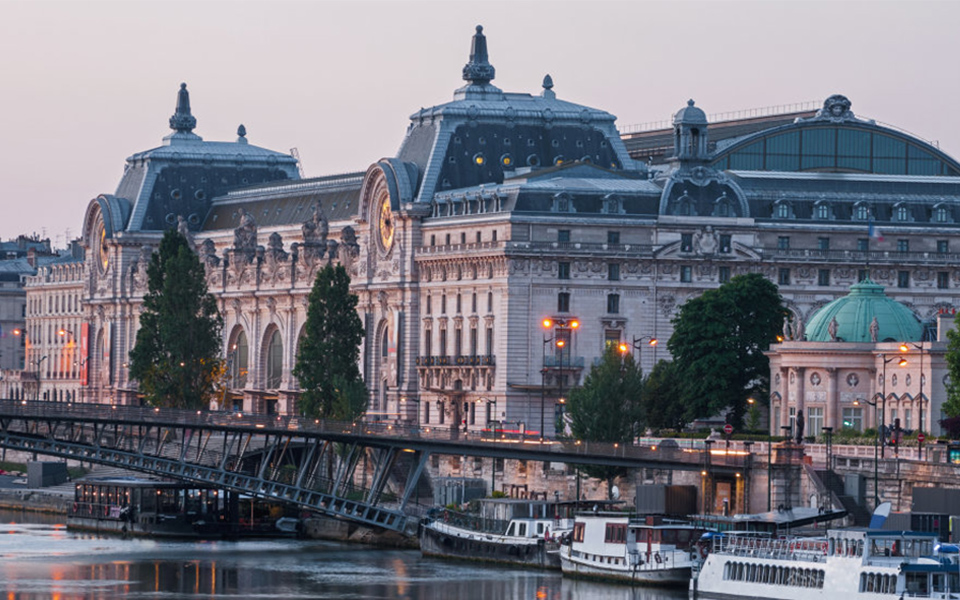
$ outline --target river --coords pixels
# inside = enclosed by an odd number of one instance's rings
[[[121,538],[68,531],[60,517],[0,511],[0,584],[8,600],[205,599],[209,598],[366,600],[371,599],[459,600],[504,599],[557,600],[675,600],[687,597],[685,591],[637,588],[563,579],[559,573],[486,566],[422,558],[418,551],[381,549],[332,542],[284,539],[200,542]]]

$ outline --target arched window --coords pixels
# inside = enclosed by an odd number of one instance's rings
[[[389,334],[388,327],[384,326],[382,331],[381,338],[381,357],[385,359],[388,355],[389,349]]]
[[[946,206],[938,205],[934,210],[934,221],[938,223],[944,223],[949,222],[949,210]]]
[[[864,203],[858,203],[854,208],[854,219],[864,221],[868,220],[870,215],[870,211],[868,205]]]
[[[229,358],[231,387],[237,389],[245,387],[247,381],[247,377],[249,366],[249,346],[245,332],[241,330],[231,348],[231,352]]]
[[[820,202],[815,207],[814,214],[816,219],[821,220],[826,220],[830,219],[831,214],[830,205],[824,202]]]
[[[271,336],[267,349],[266,374],[266,389],[276,389],[280,387],[283,369],[283,355],[282,338],[278,330],[274,330]]]
[[[783,219],[789,219],[791,215],[790,214],[790,206],[788,202],[779,201],[774,205],[774,209],[773,213],[774,218]]]

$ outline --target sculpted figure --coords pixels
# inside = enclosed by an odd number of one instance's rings
[[[830,335],[831,341],[838,342],[837,338],[838,324],[834,316],[828,325],[828,334]]]
[[[870,337],[872,343],[877,343],[878,339],[879,326],[877,317],[874,316],[870,324],[869,329]]]

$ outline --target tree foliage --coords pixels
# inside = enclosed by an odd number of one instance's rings
[[[155,406],[196,409],[208,407],[223,371],[222,360],[220,356],[222,321],[215,299],[207,290],[204,268],[184,237],[175,230],[168,230],[161,241],[159,250],[152,255],[147,269],[148,285],[135,344],[129,356],[131,377],[139,381],[139,389],[149,403]]]
[[[349,290],[350,278],[343,266],[328,265],[319,271],[310,295],[306,322],[299,346],[294,373],[303,391],[299,403],[300,412],[309,417],[351,420],[366,411],[368,393],[360,374],[358,365],[360,344],[363,340],[365,331],[356,309],[358,298]]]
[[[575,438],[585,441],[615,443],[631,442],[643,424],[642,400],[643,384],[642,372],[630,353],[622,355],[615,346],[610,346],[603,355],[600,362],[592,366],[581,387],[573,389],[567,402],[571,433]],[[579,466],[588,476],[606,479],[611,491],[613,478],[625,474],[625,469],[616,467],[590,466]]]
[[[686,409],[687,420],[715,414],[729,408],[728,421],[738,428],[742,425],[748,396],[767,399],[769,386],[769,361],[763,353],[775,339],[787,314],[777,287],[759,273],[735,276],[727,283],[686,302],[673,320],[674,332],[668,343],[682,384],[679,400]]]
[[[643,396],[643,403],[647,426],[656,429],[667,429],[682,430],[686,424],[685,407],[678,399],[680,395],[680,382],[678,370],[673,362],[665,360],[659,360],[644,381]]]
[[[960,332],[953,328],[947,330],[947,348],[945,356],[949,377],[949,383],[947,387],[947,398],[942,407],[944,414],[949,418],[960,417]],[[955,316],[954,321],[956,325],[960,325]]]

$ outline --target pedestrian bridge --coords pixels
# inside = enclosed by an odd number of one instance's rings
[[[404,426],[383,423],[326,421],[297,417],[91,404],[0,400],[0,447],[123,468],[151,475],[211,485],[264,499],[284,502],[324,514],[390,530],[414,533],[424,507],[412,500],[430,454],[559,462],[571,464],[698,471],[709,465],[713,472],[734,472],[744,468],[748,453],[709,453],[702,449],[580,442],[575,440],[509,438],[497,430],[467,436],[457,428]],[[371,462],[372,477],[358,486],[355,474],[360,462]],[[389,478],[403,483],[399,494],[384,493]]]

